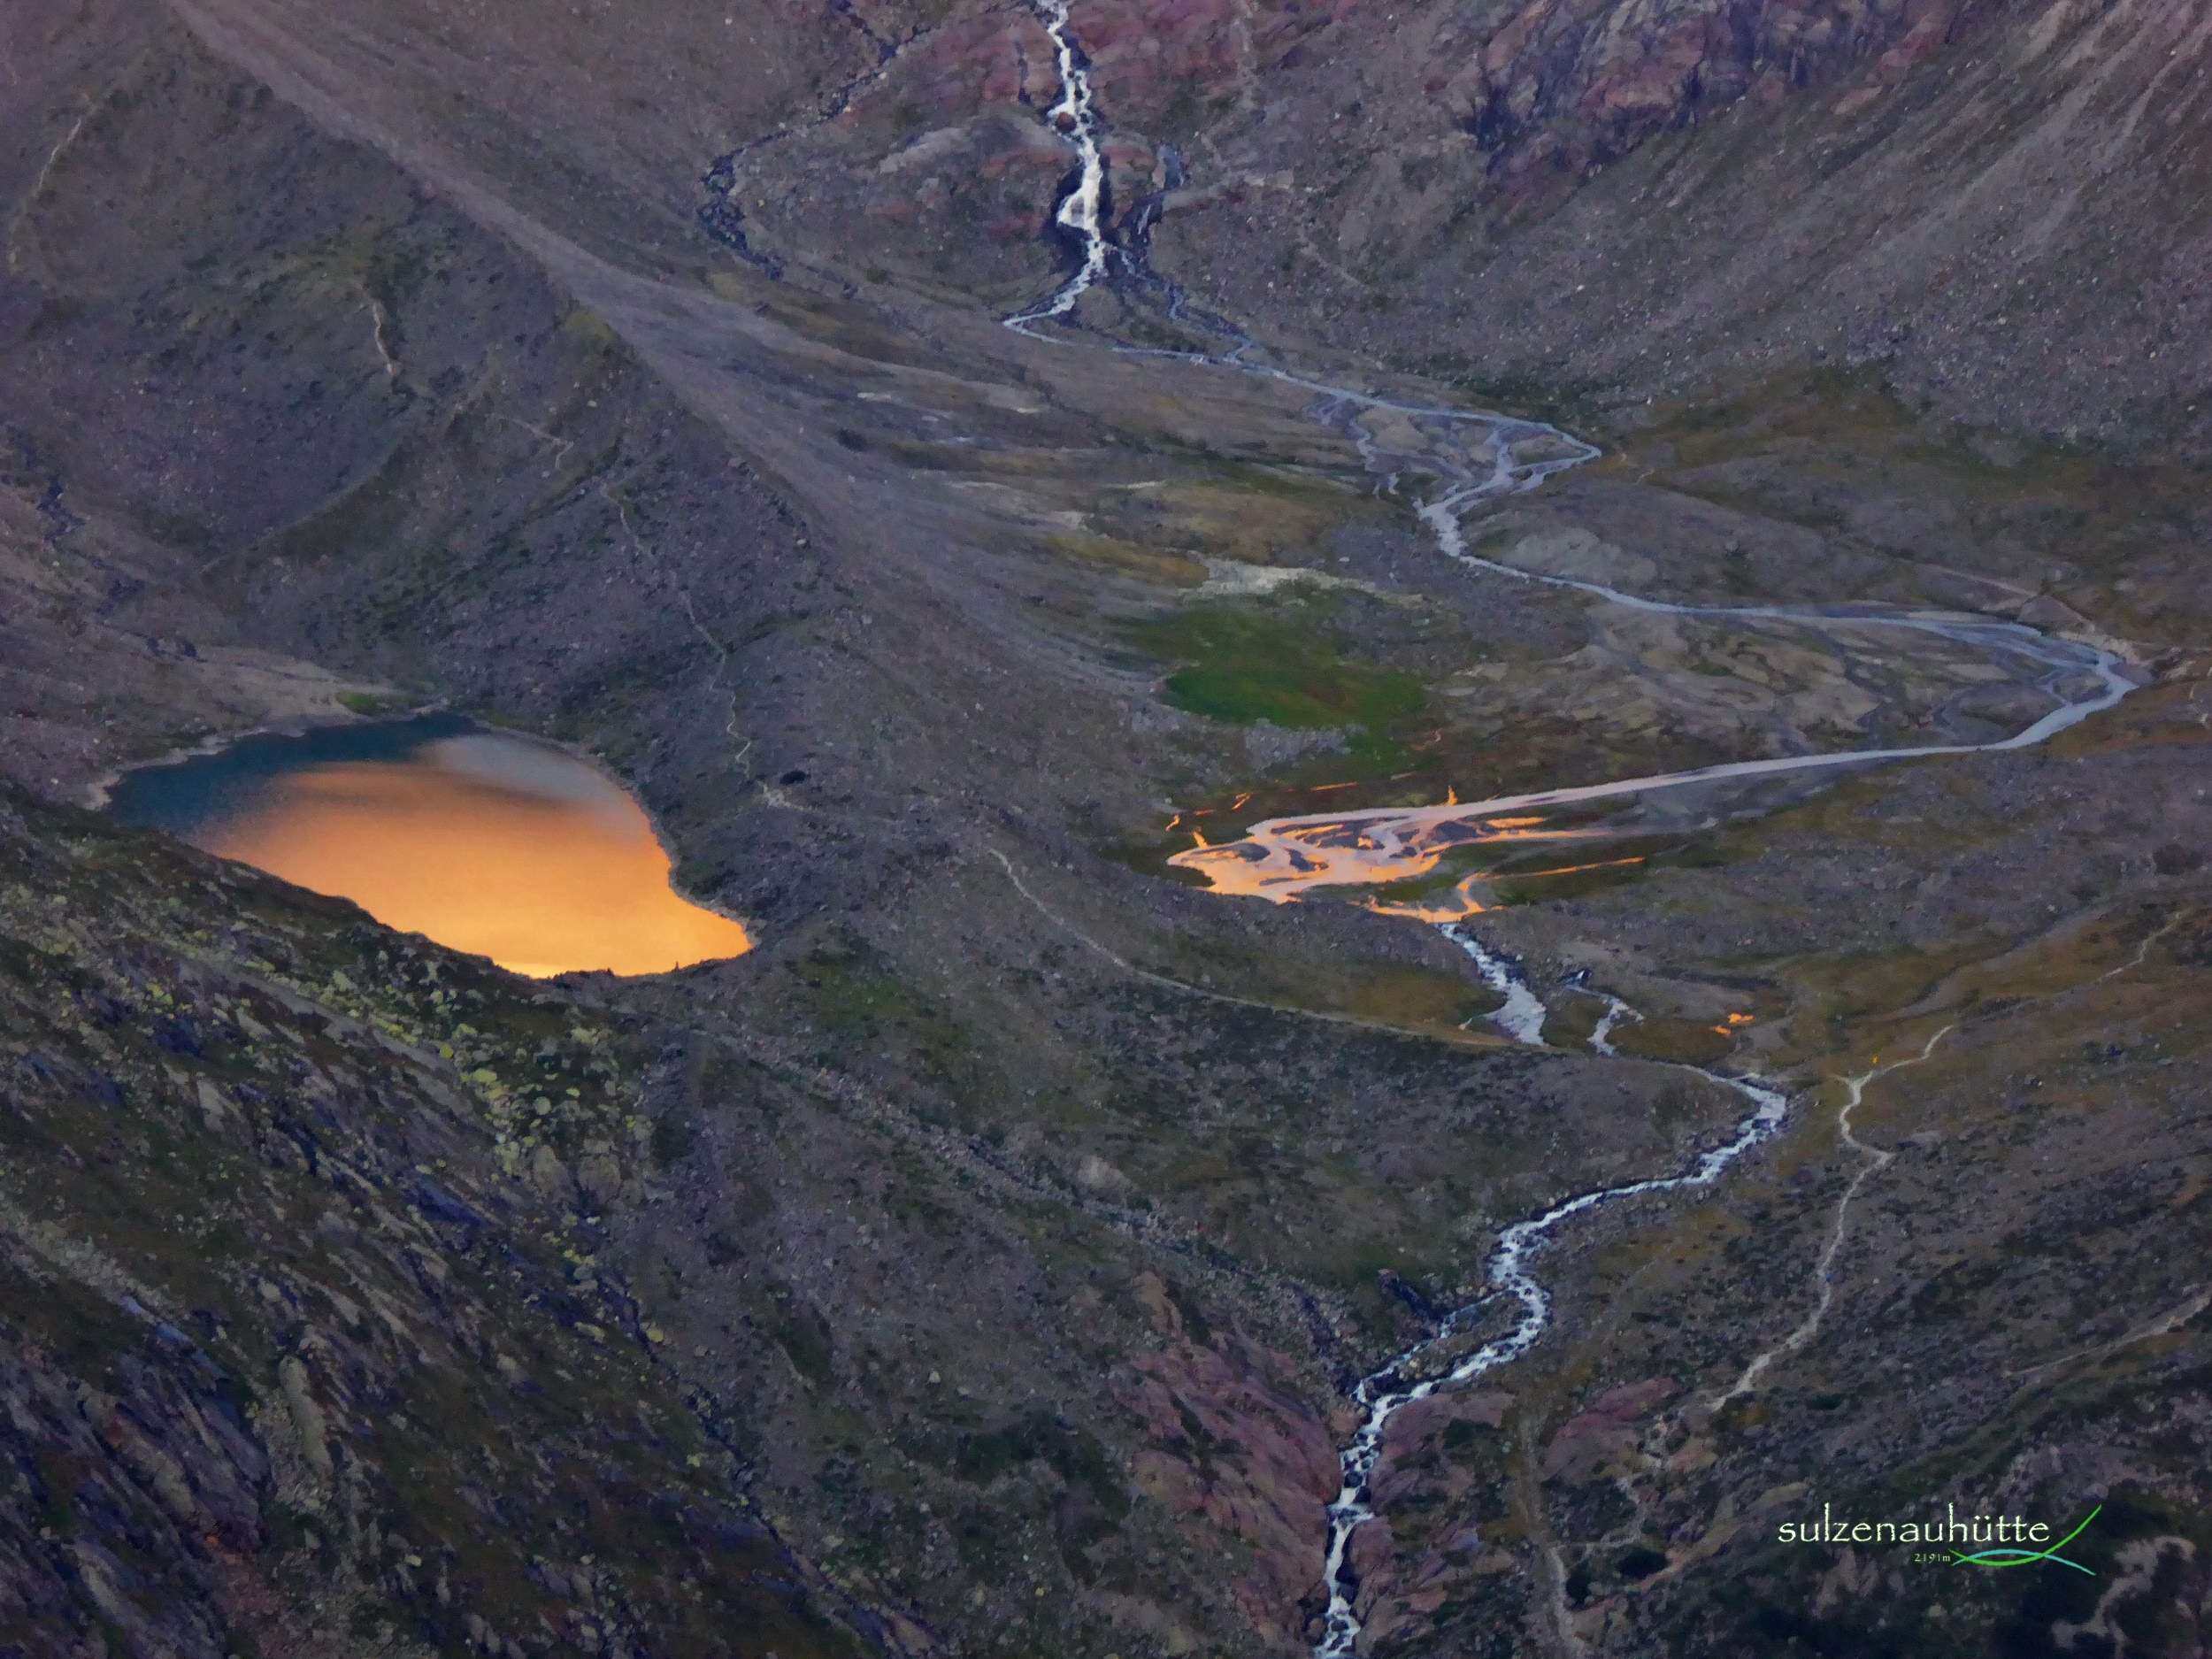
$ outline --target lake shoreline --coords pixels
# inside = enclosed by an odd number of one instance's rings
[[[734,959],[756,948],[752,923],[729,908],[687,891],[677,880],[678,849],[636,787],[603,757],[580,744],[530,730],[495,724],[439,697],[387,711],[288,718],[213,735],[149,759],[111,769],[83,793],[85,808],[165,834],[317,893],[353,902],[376,920],[534,979],[581,974],[641,979]],[[672,947],[677,960],[664,969],[600,964],[555,968],[560,955],[493,953],[463,932],[456,935],[411,914],[388,883],[403,869],[423,873],[419,893],[439,891],[441,864],[392,859],[405,843],[378,850],[356,842],[357,824],[312,816],[331,808],[296,800],[290,809],[304,831],[296,861],[264,855],[203,833],[236,800],[347,766],[420,767],[451,775],[450,827],[458,836],[445,851],[482,861],[486,849],[466,844],[474,833],[515,831],[499,798],[602,821],[590,833],[617,833],[594,852],[559,833],[526,836],[490,863],[503,871],[537,849],[576,863],[566,877],[546,883],[544,901],[511,896],[507,916],[516,924],[548,925],[561,908],[549,895],[611,896],[607,879],[649,844],[657,867],[629,914],[579,915],[594,940],[616,941],[634,919],[649,940],[657,899],[735,929],[739,948],[684,957],[698,941]],[[442,743],[469,741],[507,745],[572,769],[591,786],[580,793],[425,757]],[[133,785],[165,772],[221,760],[234,757],[236,772],[180,785],[168,799],[157,785],[134,801]],[[465,910],[486,889],[449,887],[449,909]],[[334,739],[338,752],[287,756],[283,748]],[[607,831],[607,809],[630,828]],[[356,861],[349,873],[328,873],[349,856]],[[384,805],[408,809],[404,789]],[[258,742],[266,753],[240,754]]]

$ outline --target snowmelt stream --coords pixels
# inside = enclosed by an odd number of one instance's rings
[[[1996,741],[1772,757],[1481,801],[1275,818],[1251,826],[1242,840],[1183,852],[1172,862],[1203,872],[1218,889],[1289,902],[1326,886],[1379,885],[1434,866],[1440,847],[1485,834],[1488,820],[1526,809],[1634,795],[1693,784],[1915,758],[2031,748],[2116,703],[2136,687],[2122,657],[2102,647],[2047,636],[2023,625],[1962,614],[1861,605],[1707,606],[1656,600],[1582,579],[1522,570],[1471,553],[1461,524],[1481,503],[1527,491],[1601,451],[1548,424],[1487,411],[1432,407],[1329,383],[1250,358],[1253,342],[1228,322],[1190,311],[1178,289],[1144,266],[1142,240],[1157,217],[1156,201],[1131,215],[1136,242],[1118,247],[1106,228],[1107,174],[1088,65],[1073,34],[1068,0],[1032,0],[1056,51],[1062,93],[1046,118],[1075,147],[1079,165],[1053,216],[1079,254],[1076,268],[1041,304],[1003,319],[1010,329],[1048,342],[1040,323],[1079,327],[1076,306],[1120,264],[1130,289],[1164,300],[1168,315],[1234,342],[1220,354],[1105,342],[1115,352],[1230,370],[1312,392],[1311,416],[1348,438],[1385,494],[1415,473],[1440,479],[1442,488],[1412,507],[1447,558],[1503,578],[1568,588],[1629,610],[1686,617],[1783,623],[1825,630],[1896,628],[2030,662],[2055,706],[2020,731]],[[1325,1580],[1329,1600],[1316,1659],[1354,1659],[1362,1626],[1350,1551],[1354,1532],[1375,1514],[1369,1486],[1390,1418],[1409,1404],[1506,1365],[1531,1350],[1550,1325],[1554,1301],[1531,1264],[1561,1224],[1618,1199],[1706,1188],[1785,1123],[1790,1096],[1765,1079],[1678,1064],[1740,1097],[1745,1108],[1731,1135],[1675,1172],[1581,1193],[1503,1228],[1486,1261],[1485,1293],[1445,1317],[1437,1330],[1357,1382],[1350,1394],[1364,1417],[1340,1455],[1342,1486],[1329,1508]],[[1472,908],[1435,921],[1503,1001],[1489,1018],[1513,1041],[1540,1047],[1548,1009],[1515,962],[1479,941],[1464,918]],[[1507,1331],[1432,1369],[1423,1363],[1463,1336],[1502,1297],[1518,1306]],[[1594,1053],[1616,1056],[1610,1033],[1636,1011],[1616,995],[1596,991],[1607,1006],[1589,1040]],[[1417,452],[1391,449],[1366,419],[1393,416],[1426,441]],[[1475,443],[1455,441],[1465,427],[1478,428]]]

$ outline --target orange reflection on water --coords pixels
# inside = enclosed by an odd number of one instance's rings
[[[1438,871],[1447,856],[1463,849],[1587,841],[1601,832],[1571,828],[1545,829],[1543,816],[1485,818],[1479,808],[1463,809],[1455,798],[1440,806],[1269,819],[1250,826],[1241,841],[1216,844],[1199,837],[1197,846],[1170,857],[1171,864],[1199,872],[1215,891],[1288,903],[1328,887],[1386,887],[1421,879]],[[1464,877],[1438,900],[1419,902],[1370,898],[1369,907],[1388,914],[1433,922],[1456,921],[1484,910],[1477,893],[1491,876],[1479,869]]]
[[[1459,921],[1483,912],[1486,908],[1476,895],[1486,878],[1485,872],[1478,871],[1463,879],[1442,902],[1432,905],[1369,900],[1368,908],[1382,914],[1440,925]]]
[[[429,744],[398,761],[349,761],[312,765],[277,777],[255,794],[250,809],[193,836],[201,846],[318,892],[350,898],[380,921],[538,978],[580,969],[643,974],[747,952],[751,943],[741,924],[686,901],[670,887],[670,862],[641,808],[614,783],[558,749],[488,734]]]

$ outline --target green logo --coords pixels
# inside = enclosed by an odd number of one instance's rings
[[[1970,1555],[1953,1552],[1950,1558],[1954,1564],[1971,1564],[1993,1568],[2021,1566],[2047,1561],[2090,1576],[2096,1576],[2092,1570],[2062,1556],[2059,1552],[2082,1532],[2101,1510],[2101,1504],[2092,1509],[2070,1532],[2045,1549],[2034,1552],[2015,1548],[2001,1548],[1982,1550]]]

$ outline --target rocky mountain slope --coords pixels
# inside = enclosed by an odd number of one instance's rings
[[[4,1233],[10,1504],[0,1554],[0,1624],[18,1652],[526,1651],[554,1641],[609,1653],[718,1652],[733,1621],[784,1653],[855,1654],[897,1638],[780,1541],[745,1489],[749,1467],[723,1403],[670,1372],[665,1341],[618,1274],[593,1268],[611,1208],[649,1201],[669,1148],[637,1110],[655,1062],[629,1021],[369,928],[357,913],[11,795],[5,811],[9,1149]]]
[[[1317,1641],[1348,1383],[1477,1294],[1497,1229],[1571,1194],[1682,1166],[1740,1108],[1679,1062],[1761,1071],[1793,1092],[1789,1129],[1715,1191],[1603,1209],[1545,1257],[1555,1326],[1496,1378],[1394,1418],[1354,1562],[1364,1653],[2187,1653],[2202,1648],[2208,1118],[2202,1109],[2205,426],[2202,18],[2181,4],[1135,4],[1070,9],[1104,125],[1108,225],[1138,269],[1044,339],[997,323],[1052,288],[1071,165],[1048,11],[962,0],[714,9],[35,0],[0,55],[0,718],[4,1133],[0,1368],[16,1501],[0,1528],[0,1640],[35,1653],[1293,1655]],[[1437,406],[1500,395],[1559,415],[1607,453],[1468,522],[1484,557],[1677,599],[1958,608],[2114,645],[2145,687],[2048,749],[1947,760],[1652,818],[1630,864],[1517,881],[1482,926],[1548,1003],[1540,1044],[1505,1042],[1475,967],[1435,931],[1346,903],[1269,907],[1183,886],[1166,857],[1270,814],[1462,798],[1721,761],[2003,731],[2035,693],[1954,650],[1640,613],[1453,565],[1368,463],[1425,426],[1348,428],[1307,385],[1107,349],[1225,337],[1168,285],[1254,336],[1253,358]],[[436,698],[580,745],[621,773],[666,832],[682,884],[746,917],[756,951],[664,979],[529,985],[272,882],[118,832],[70,807],[109,769],[248,726]],[[2083,1584],[1777,1543],[1779,1519],[1939,1506],[2105,1507]],[[1601,989],[1643,1013],[1600,1048]]]
[[[1397,6],[1177,8],[1169,19],[1109,0],[1075,18],[1110,122],[1115,211],[1125,223],[1156,197],[1159,261],[1264,334],[1330,339],[1352,354],[1544,399],[1686,395],[1808,360],[1867,369],[1951,418],[2053,436],[2149,438],[2202,453],[2212,426],[2201,215],[2204,88],[2212,52],[2200,11],[2180,4],[1716,4],[1714,0],[1578,0]],[[1018,104],[1039,104],[1045,57],[1019,11],[928,39],[877,72],[834,119],[741,154],[738,184],[771,241],[862,237],[880,269],[919,262],[934,277],[997,295],[1008,276],[1001,250],[1040,220],[1057,173]]]

